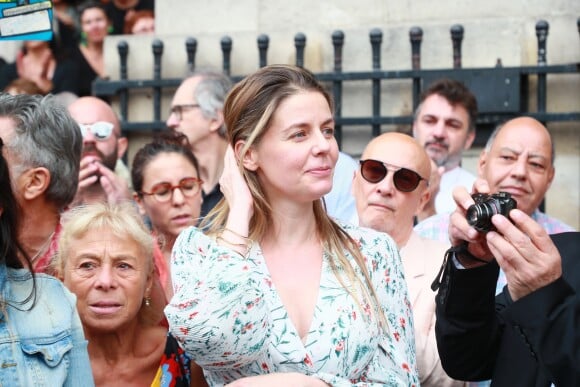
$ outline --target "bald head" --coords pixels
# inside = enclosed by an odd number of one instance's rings
[[[360,226],[362,226],[389,233],[395,240],[400,247],[405,245],[412,231],[414,217],[422,208],[429,198],[429,192],[427,182],[431,172],[431,160],[425,151],[414,138],[401,133],[389,132],[381,135],[370,141],[361,156],[361,160],[377,160],[387,167],[387,175],[381,180],[374,183],[367,181],[362,175],[360,169],[356,172],[353,183],[353,193],[355,197]],[[394,175],[402,168],[415,172],[422,178],[416,188],[410,192],[404,192],[395,187]],[[396,175],[400,178],[406,178]]]
[[[553,163],[555,155],[553,143],[549,132],[545,126],[535,119],[528,117],[518,117],[507,122],[492,133],[484,151],[480,157],[478,165],[479,176],[487,181],[491,192],[503,191],[508,192],[516,199],[519,209],[530,215],[536,210],[550,186],[555,173]]]
[[[83,134],[83,160],[87,156],[95,158],[111,170],[115,169],[118,158],[122,157],[126,150],[128,145],[127,139],[121,136],[120,123],[117,115],[110,105],[98,98],[90,96],[79,98],[68,106],[68,110],[73,119],[81,126],[81,131]],[[113,130],[105,137],[95,134],[94,130],[99,126],[94,123],[113,124]]]
[[[531,131],[538,135],[539,140],[544,144],[549,144],[550,150],[550,155],[551,163],[553,164],[555,157],[555,151],[551,136],[547,128],[539,121],[531,117],[517,117],[506,122],[502,125],[497,127],[492,133],[487,141],[485,151],[489,152],[495,141],[495,140],[500,132],[506,133],[507,132],[516,132],[525,135],[525,132]]]
[[[80,124],[90,124],[101,121],[113,123],[115,128],[115,133],[118,137],[120,134],[120,123],[116,113],[109,104],[98,98],[90,96],[79,98],[70,104],[68,107],[69,112],[75,121]]]
[[[413,137],[402,133],[392,132],[388,132],[376,137],[369,142],[362,155],[361,160],[371,158],[395,165],[413,170],[423,177],[428,178],[431,170],[431,164],[430,159],[425,151]]]

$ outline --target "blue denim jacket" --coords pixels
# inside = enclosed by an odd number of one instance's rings
[[[23,303],[31,294],[32,284],[32,277],[29,271],[22,269],[10,269],[0,262],[0,386],[94,386],[92,372],[87,350],[87,342],[84,337],[81,322],[76,309],[76,298],[63,285],[58,279],[42,274],[36,274],[36,301],[32,298]]]

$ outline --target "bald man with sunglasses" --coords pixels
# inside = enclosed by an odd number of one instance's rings
[[[100,99],[93,97],[81,97],[68,106],[69,113],[79,125],[83,138],[83,149],[79,177],[79,184],[73,205],[101,202],[117,203],[126,200],[131,200],[129,171],[121,158],[127,150],[128,144],[127,138],[121,136],[120,124],[117,115],[109,105]]]
[[[360,165],[353,178],[353,189],[360,226],[367,227],[387,233],[394,239],[399,248],[403,264],[413,310],[417,359],[421,386],[464,386],[463,382],[456,381],[449,378],[442,368],[437,350],[434,330],[435,322],[435,294],[430,287],[432,280],[438,273],[447,245],[437,241],[422,238],[413,231],[414,217],[430,199],[429,179],[431,172],[431,162],[429,156],[416,140],[405,134],[392,132],[383,134],[371,140],[361,156]]]

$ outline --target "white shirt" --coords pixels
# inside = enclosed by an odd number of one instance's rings
[[[354,218],[356,221],[356,203],[351,191],[352,183],[354,174],[358,167],[357,161],[347,154],[340,152],[334,173],[332,190],[324,197],[326,205],[327,212],[330,216],[341,220],[341,221],[350,223]],[[357,223],[351,223],[356,225]]]
[[[447,213],[451,213],[457,208],[452,196],[453,189],[457,186],[464,186],[470,193],[476,178],[475,176],[466,170],[460,167],[457,167],[444,173],[441,178],[439,190],[435,200],[436,214]]]

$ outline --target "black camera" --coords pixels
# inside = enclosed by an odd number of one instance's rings
[[[504,192],[499,192],[495,194],[481,194],[479,193],[471,195],[475,202],[476,203],[469,207],[466,214],[468,223],[480,232],[487,232],[495,229],[491,221],[492,216],[496,214],[500,214],[509,218],[508,215],[511,210],[517,208],[517,204],[516,200],[512,198],[510,193]]]

